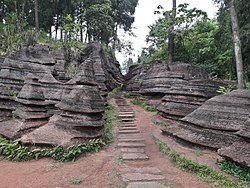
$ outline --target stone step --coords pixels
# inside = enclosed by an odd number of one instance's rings
[[[127,109],[123,108],[125,109],[120,108],[119,111],[119,113],[126,113],[134,111],[130,108],[125,108]]]
[[[134,183],[129,183],[127,187],[128,188],[170,188],[168,187],[167,187],[157,182],[132,182]]]
[[[124,128],[128,127],[129,128],[137,127],[135,123],[134,125],[120,125],[120,127]]]
[[[134,148],[138,148],[145,147],[145,144],[144,143],[136,142],[120,142],[120,144],[119,142],[117,146],[120,147]]]
[[[126,153],[145,153],[145,152],[144,148],[120,148],[121,152]]]
[[[144,153],[123,153],[123,159],[126,160],[147,160],[150,158]]]
[[[125,122],[122,122],[123,125],[133,125],[137,123],[136,119],[134,122],[129,121]]]
[[[134,133],[130,134],[121,134],[117,137],[118,139],[125,138],[142,138],[141,134],[137,133]]]
[[[124,182],[129,182],[144,181],[148,181],[146,182],[152,181],[165,180],[165,177],[161,175],[149,174],[133,173],[128,173],[124,174],[121,174],[122,178]]]
[[[121,118],[134,118],[136,116],[133,114],[118,114],[118,117]]]
[[[139,130],[123,130],[119,131],[119,134],[127,134],[140,133]]]
[[[119,130],[138,130],[137,127],[120,127]]]
[[[122,138],[118,139],[120,142],[141,142],[146,141],[142,138]]]
[[[124,164],[120,169],[120,172],[125,173],[134,173],[149,174],[161,174],[161,172],[158,168],[152,167],[135,167],[129,166]]]
[[[133,118],[121,118],[121,121],[124,122],[133,122],[137,119]]]
[[[136,114],[132,111],[125,111],[123,112],[119,112],[119,114],[125,115],[126,114],[130,114],[128,115],[134,114],[132,115]]]

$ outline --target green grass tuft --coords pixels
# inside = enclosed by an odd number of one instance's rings
[[[136,98],[131,102],[135,105],[137,105],[141,107],[147,111],[153,112],[157,112],[157,109],[153,106],[148,105],[148,104],[147,100],[143,99]]]
[[[222,173],[217,171],[206,165],[200,164],[194,161],[189,159],[183,155],[172,149],[165,143],[162,142],[158,140],[156,140],[156,144],[157,144],[161,152],[169,157],[170,160],[178,167],[186,171],[194,174],[204,181],[211,183],[215,185],[215,187],[219,187],[238,188],[247,188],[247,183],[249,182],[242,181],[238,183],[231,180],[223,174]]]
[[[218,163],[222,170],[240,179],[241,180],[248,182],[250,182],[250,170],[242,167],[235,163],[234,162],[228,161],[224,159],[224,160],[219,161],[219,163]]]

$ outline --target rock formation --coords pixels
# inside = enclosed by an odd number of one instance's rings
[[[28,143],[51,145],[60,145],[64,147],[77,143],[83,143],[93,138],[97,138],[101,136],[103,132],[103,126],[105,122],[104,105],[107,92],[121,84],[122,78],[118,62],[110,56],[106,57],[101,45],[97,43],[93,43],[88,46],[80,57],[74,61],[77,65],[76,74],[71,77],[67,74],[68,65],[72,62],[67,62],[63,50],[51,53],[48,46],[44,46],[38,45],[25,48],[6,57],[0,65],[0,134],[12,139],[20,138],[23,143]],[[3,117],[9,116],[8,119]],[[100,93],[104,94],[101,97]]]
[[[180,84],[176,84],[172,86],[166,91],[161,103],[158,107],[157,110],[159,111],[159,115],[167,119],[173,119],[177,120],[182,118],[189,114],[199,107],[207,100],[219,94],[217,91],[220,86],[226,86],[226,83],[220,81],[208,80],[210,79],[204,80],[205,79],[201,80],[192,80],[186,81],[188,80],[182,81],[184,82]]]
[[[98,85],[99,85],[101,91],[101,95],[105,97],[107,96],[108,92],[109,91],[110,91],[116,87],[121,86],[121,85],[123,81],[123,77],[120,70],[120,66],[118,61],[116,61],[115,56],[110,52],[106,52],[105,54],[104,50],[99,43],[95,42],[93,43],[92,43],[84,50],[83,55],[84,58],[89,58],[93,60],[93,62],[94,70]]]
[[[250,99],[250,90],[234,90],[232,92],[214,97],[205,102],[203,105],[185,117],[181,119],[182,122],[175,124],[169,126],[163,129],[163,133],[169,134],[187,142],[217,150],[219,148],[219,154],[224,157],[228,158],[245,166],[250,167],[250,162],[249,158],[250,154],[250,144],[249,139],[250,131],[249,127]]]
[[[76,76],[72,79],[63,85],[63,91],[62,95],[61,100],[56,106],[60,109],[59,113],[54,115],[46,125],[28,134],[22,136],[21,141],[24,143],[47,144],[61,145],[65,147],[69,146],[73,144],[83,143],[87,141],[92,138],[97,138],[101,136],[104,123],[104,102],[101,96],[94,76],[93,65],[93,61],[85,61],[80,65],[80,70]]]
[[[214,81],[210,79],[208,73],[200,67],[194,65],[182,63],[171,64],[167,64],[156,62],[157,63],[146,64],[134,66],[131,67],[128,74],[125,77],[126,82],[125,87],[126,90],[133,94],[140,94],[147,98],[150,101],[148,103],[158,107],[159,115],[165,118],[170,119],[179,119],[190,113],[197,108],[203,103],[210,98],[219,94],[216,92],[220,86],[228,85],[223,82],[219,81]]]

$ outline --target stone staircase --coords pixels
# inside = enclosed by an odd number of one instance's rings
[[[117,146],[120,150],[123,162],[123,163],[119,168],[120,173],[123,181],[128,184],[127,188],[165,188],[167,187],[159,183],[159,181],[164,181],[166,178],[162,175],[160,170],[154,167],[150,163],[150,159],[145,150],[146,146],[145,141],[137,126],[136,118],[135,113],[125,99],[123,98],[120,92],[116,97],[116,103],[118,107],[118,116],[120,123],[118,135],[118,142]]]

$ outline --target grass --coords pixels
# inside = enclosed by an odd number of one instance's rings
[[[246,89],[250,89],[250,82],[246,82]]]
[[[69,181],[74,185],[80,185],[81,184],[83,180],[80,178],[74,178]]]
[[[120,152],[117,157],[117,160],[118,164],[122,164],[124,161],[123,157],[121,152]]]
[[[129,92],[124,92],[123,94],[125,98],[131,98],[131,96]]]
[[[250,170],[242,167],[235,163],[230,161],[228,161],[224,159],[224,160],[219,161],[218,163],[221,168],[224,172],[228,173],[238,178],[243,181],[250,182]]]
[[[148,105],[148,101],[144,99],[135,98],[132,102],[134,105],[137,105],[141,107],[147,111],[153,112],[157,112],[157,109],[155,107]]]
[[[247,183],[249,182],[241,181],[238,183],[231,180],[226,176],[222,173],[217,171],[206,165],[202,164],[200,164],[194,161],[189,159],[185,156],[174,150],[170,148],[167,144],[162,142],[156,139],[156,143],[162,153],[166,155],[176,166],[186,171],[194,174],[202,180],[206,182],[211,183],[216,187],[238,188],[247,188]]]
[[[60,146],[55,146],[51,148],[42,148],[32,147],[30,148],[22,145],[19,139],[12,141],[7,139],[0,136],[0,154],[6,159],[18,161],[22,161],[41,158],[46,157],[50,157],[56,160],[61,161],[73,161],[79,156],[84,153],[89,152],[97,152],[103,147],[112,141],[113,137],[112,127],[112,123],[116,115],[114,108],[109,101],[106,108],[106,112],[107,118],[104,127],[104,133],[102,138],[90,140],[88,143],[73,145],[65,149]]]
[[[163,127],[167,127],[170,126],[168,122],[160,121],[158,121],[154,119],[152,121],[155,125]]]

